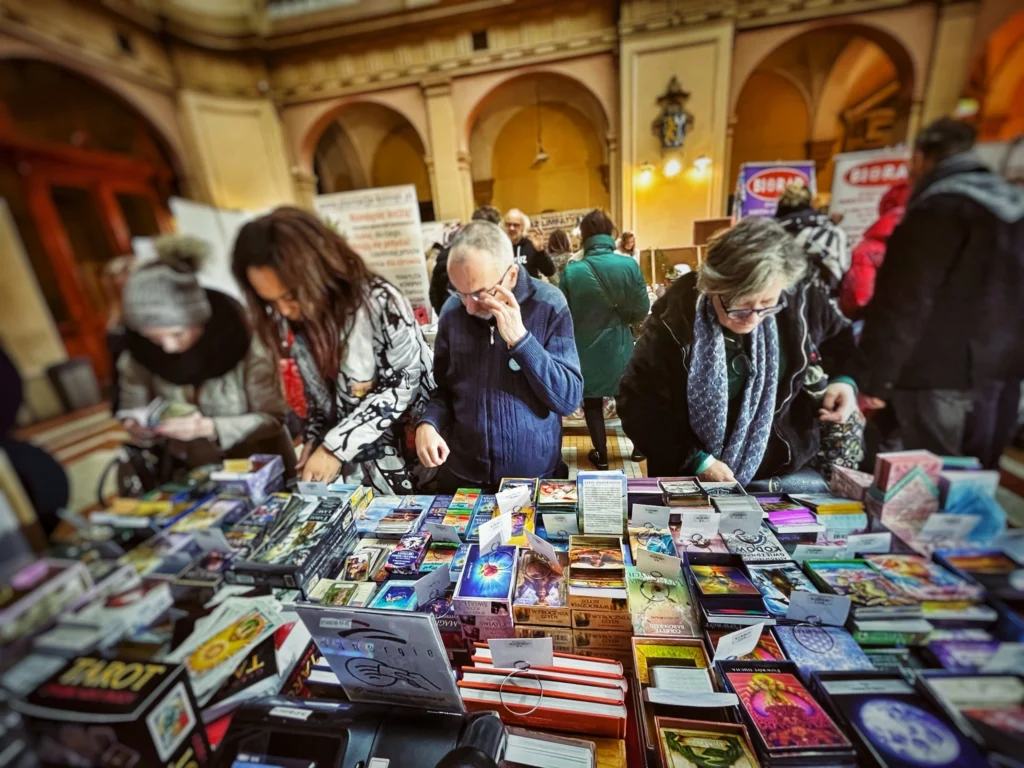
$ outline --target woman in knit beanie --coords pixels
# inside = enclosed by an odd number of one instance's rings
[[[200,286],[196,274],[209,249],[204,241],[191,236],[171,235],[155,240],[156,260],[138,268],[129,278],[122,294],[122,318],[127,329],[126,350],[119,362],[121,399],[119,415],[128,431],[139,439],[162,437],[170,439],[191,465],[216,462],[225,457],[244,458],[255,453],[279,453],[284,457],[286,468],[294,469],[294,450],[283,423],[287,410],[274,363],[258,343],[252,343],[242,307],[231,296]],[[146,409],[157,397],[167,404],[160,412]]]

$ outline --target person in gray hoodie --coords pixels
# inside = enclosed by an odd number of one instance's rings
[[[868,369],[857,379],[867,407],[880,407],[887,399],[894,407],[905,449],[928,449],[941,455],[977,455],[987,467],[994,467],[1017,428],[1016,404],[1024,371],[1024,192],[987,167],[973,151],[975,131],[971,125],[944,117],[927,126],[917,138],[909,169],[913,188],[903,220],[891,236],[872,302],[867,307],[861,345]]]

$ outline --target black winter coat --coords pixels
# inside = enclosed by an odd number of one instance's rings
[[[690,427],[687,400],[687,387],[697,299],[696,272],[678,279],[655,304],[635,348],[616,395],[617,409],[625,432],[647,458],[649,476],[677,476],[685,473],[698,451],[706,450]],[[780,339],[786,353],[787,369],[780,378],[772,435],[756,478],[781,476],[800,470],[818,451],[820,445],[818,403],[803,387],[810,366],[821,366],[830,378],[849,374],[857,367],[858,352],[850,324],[818,284],[804,281],[787,296],[787,306],[776,317]]]
[[[885,398],[894,389],[970,389],[991,381],[1024,377],[1024,192],[995,174],[972,153],[963,153],[944,160],[918,183],[908,203],[904,219],[891,235],[884,263],[878,273],[874,296],[866,311],[861,345],[867,368],[857,379],[864,393]]]

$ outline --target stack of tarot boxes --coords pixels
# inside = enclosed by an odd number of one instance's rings
[[[578,655],[613,658],[628,666],[632,663],[631,654],[632,623],[627,600],[625,562],[622,539],[617,536],[570,536],[568,558],[568,578],[574,650]]]

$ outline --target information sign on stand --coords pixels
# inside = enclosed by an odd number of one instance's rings
[[[419,324],[428,324],[430,320],[429,285],[418,202],[414,184],[316,196],[313,201],[315,209],[328,225],[335,229],[364,260],[369,268],[389,281],[408,298]]]
[[[435,619],[430,614],[341,607],[295,605],[296,609],[350,701],[418,707],[449,712],[465,712]]]
[[[843,215],[839,226],[847,232],[851,246],[857,245],[865,232],[879,217],[879,203],[886,192],[895,184],[908,181],[908,151],[901,147],[839,154],[835,156],[829,213]]]
[[[794,183],[802,184],[809,187],[812,197],[816,194],[816,167],[814,161],[802,160],[798,161],[762,162],[743,163],[740,168],[737,184],[735,207],[738,212],[737,218],[752,216],[771,217],[775,215],[779,199],[787,186]]]

